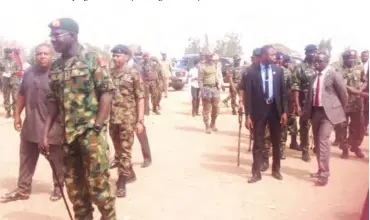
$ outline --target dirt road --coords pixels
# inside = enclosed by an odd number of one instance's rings
[[[286,160],[282,161],[283,182],[273,179],[270,174],[271,170],[266,171],[261,182],[248,184],[247,179],[251,174],[252,155],[247,153],[248,133],[243,128],[242,152],[241,167],[236,166],[238,128],[237,117],[231,115],[230,109],[222,108],[218,121],[219,133],[205,134],[201,116],[191,117],[190,98],[186,90],[181,92],[169,92],[169,98],[162,101],[162,116],[151,115],[146,121],[153,157],[153,165],[145,169],[140,168],[139,164],[142,160],[139,143],[135,140],[133,160],[138,179],[135,183],[128,185],[128,196],[124,199],[118,199],[116,205],[119,219],[147,220],[298,220],[324,219],[329,220],[358,220],[368,186],[368,159],[360,160],[352,156],[347,160],[340,159],[340,151],[333,146],[331,162],[331,177],[328,185],[323,188],[315,187],[308,174],[316,171],[316,162],[314,157],[310,163],[301,162],[299,152],[288,151]],[[51,170],[45,159],[41,157],[33,181],[33,194],[29,200],[4,204],[0,204],[0,220],[7,220],[67,220],[68,216],[62,201],[49,202],[49,194],[52,188]],[[16,188],[17,183],[19,154],[19,134],[13,130],[12,121],[3,119],[4,111],[1,106],[0,132],[1,136],[0,153],[0,195]],[[117,179],[116,170],[112,170],[111,182],[114,186]],[[368,141],[367,136],[363,144],[364,152],[368,155]],[[97,220],[99,215],[96,209],[95,214]]]

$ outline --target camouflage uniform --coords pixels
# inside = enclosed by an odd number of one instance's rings
[[[217,130],[215,126],[216,120],[219,113],[220,92],[217,86],[216,79],[216,71],[217,73],[216,65],[212,63],[204,63],[200,68],[198,79],[199,79],[199,86],[201,93],[203,108],[203,120],[205,124],[207,133],[210,133],[212,129]],[[209,115],[211,112],[211,124],[209,124]]]
[[[137,123],[137,104],[140,99],[144,98],[144,85],[141,76],[137,70],[128,67],[122,72],[118,72],[114,69],[111,70],[111,74],[114,86],[116,88],[112,104],[110,117],[109,132],[113,142],[115,150],[115,160],[118,164],[118,177],[125,180],[117,181],[117,187],[119,189],[121,185],[123,190],[125,184],[128,179],[135,176],[132,166],[131,157],[132,159],[132,148],[134,141],[135,128]],[[125,193],[121,196],[119,196],[117,191],[117,196],[124,197]]]
[[[339,138],[340,147],[343,151],[342,157],[348,157],[348,148],[350,147],[352,151],[358,155],[362,154],[359,148],[362,143],[364,136],[364,126],[363,107],[363,103],[361,97],[357,95],[349,94],[348,104],[345,108],[347,119],[344,123],[340,124],[337,128]],[[363,71],[363,67],[361,65],[357,65],[351,68],[343,66],[337,69],[338,72],[342,73],[346,84],[348,86],[359,90],[361,87],[361,75]],[[349,134],[347,133],[347,129],[349,129]]]
[[[230,72],[231,72],[231,76],[230,76],[235,87],[232,87],[230,84],[229,90],[231,99],[232,113],[236,115],[236,111],[237,105],[236,99],[238,95],[238,91],[239,85],[241,81],[242,77],[242,72],[243,68],[240,66],[232,66]]]
[[[314,67],[309,65],[307,61],[303,61],[303,62],[296,66],[293,71],[292,78],[292,85],[291,87],[292,91],[299,91],[299,104],[302,110],[304,106],[307,99],[307,94],[309,86],[309,82],[312,81],[316,74]],[[310,120],[304,120],[300,119],[299,124],[300,144],[302,148],[302,156],[305,156],[309,161],[309,147],[310,143],[309,138],[309,133],[311,125]]]
[[[269,165],[269,158],[272,145],[271,140],[269,126],[267,125],[265,129],[264,144],[264,148],[262,150],[263,159],[264,163],[262,165],[261,171],[264,171],[268,169]]]
[[[10,117],[11,113],[10,113],[12,109],[14,114],[16,106],[20,82],[20,80],[17,74],[20,70],[20,68],[17,62],[16,61],[6,58],[0,61],[0,71],[3,73],[2,76],[3,96],[4,100],[3,99],[5,110],[7,113],[7,117]],[[10,77],[3,76],[5,72],[6,73],[10,74]],[[12,103],[10,103],[10,95],[12,98]]]
[[[147,96],[151,95],[151,101],[153,108],[153,112],[157,113],[155,114],[160,114],[159,111],[159,106],[161,98],[162,90],[162,83],[160,82],[163,82],[162,69],[159,63],[156,63],[152,61],[147,61],[149,62],[143,63],[143,76],[146,82],[145,84],[146,88],[146,91],[149,93],[145,95]]]
[[[50,77],[50,85],[51,91],[47,96],[49,100],[57,103],[62,120],[62,124],[64,128],[64,163],[66,171],[65,175],[65,179],[68,195],[73,207],[75,215],[75,220],[84,220],[93,218],[93,210],[92,202],[96,205],[101,213],[102,219],[109,220],[116,220],[115,203],[115,198],[112,194],[109,182],[110,172],[109,174],[108,147],[105,131],[98,133],[93,130],[96,115],[98,114],[99,102],[99,95],[105,92],[113,91],[114,87],[107,71],[95,52],[86,52],[81,46],[76,55],[66,61],[60,58],[53,62]]]

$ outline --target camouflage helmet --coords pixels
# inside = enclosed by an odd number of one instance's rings
[[[238,55],[234,55],[233,58],[234,62],[235,61],[241,60],[241,57]]]

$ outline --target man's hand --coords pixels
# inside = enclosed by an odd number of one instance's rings
[[[280,122],[281,126],[284,127],[287,125],[287,114],[285,113],[283,113],[281,117]]]
[[[14,129],[19,132],[21,131],[22,127],[22,120],[20,116],[15,116],[14,121]]]
[[[48,156],[50,152],[50,145],[48,143],[47,137],[44,137],[39,145],[40,153],[46,156]]]
[[[241,101],[239,101],[238,110],[239,112],[243,112],[244,106],[243,107],[243,102]]]
[[[141,134],[144,130],[144,125],[141,123],[137,123],[136,126],[136,132],[137,134]]]
[[[253,128],[253,124],[251,118],[250,120],[250,116],[247,116],[245,122],[245,126],[250,132]]]

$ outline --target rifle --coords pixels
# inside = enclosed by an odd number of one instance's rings
[[[242,121],[242,116],[243,114],[240,110],[239,114],[239,118],[238,116],[239,122],[239,127],[238,142],[238,146],[237,161],[237,166],[240,166],[240,149],[241,137]]]

